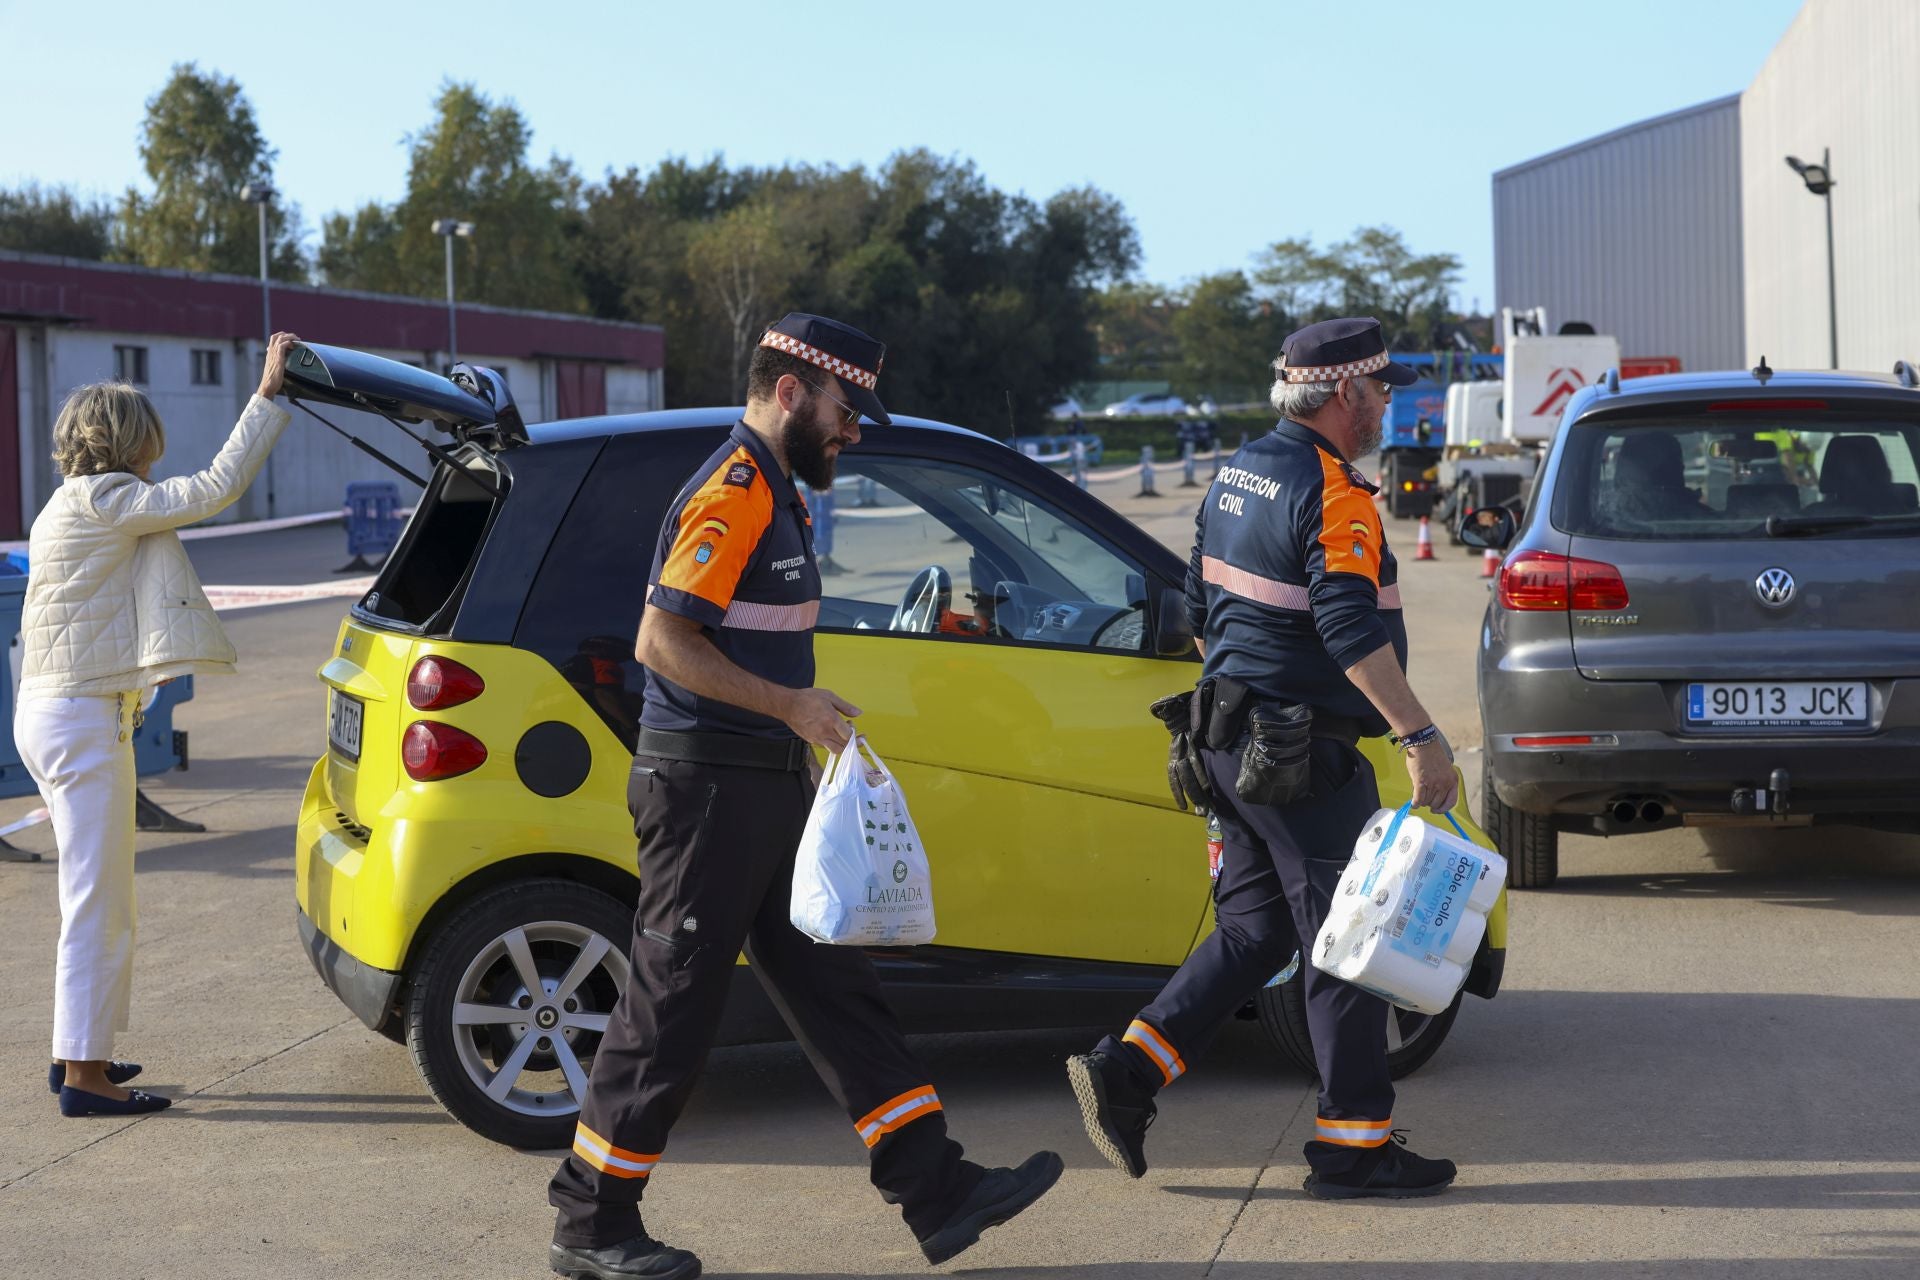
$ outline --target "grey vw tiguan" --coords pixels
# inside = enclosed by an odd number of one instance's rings
[[[1762,364],[1752,371],[1602,380],[1569,402],[1521,519],[1502,509],[1468,514],[1462,540],[1507,550],[1485,620],[1478,676],[1486,755],[1482,821],[1508,858],[1514,886],[1547,887],[1557,878],[1560,831],[1619,836],[1683,825],[1797,826],[1840,823],[1920,831],[1920,388],[1904,362],[1891,378],[1841,373],[1775,373]]]

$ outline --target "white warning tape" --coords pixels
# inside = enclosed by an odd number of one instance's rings
[[[337,598],[358,598],[371,589],[375,578],[369,575],[317,583],[282,585],[210,585],[203,588],[214,610],[225,612],[288,603]]]
[[[0,827],[0,837],[10,835],[47,821],[49,817],[49,811],[43,807],[29,812],[25,817],[10,824]]]
[[[273,532],[344,520],[346,513],[344,509],[263,520],[191,527],[180,530],[179,535],[183,541],[230,537]],[[29,543],[25,540],[0,541],[0,554],[28,551]],[[403,520],[411,516],[413,507],[396,508],[396,514]]]

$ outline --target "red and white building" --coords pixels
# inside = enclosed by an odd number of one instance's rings
[[[79,384],[119,377],[135,383],[152,399],[167,429],[169,446],[155,478],[202,468],[218,449],[258,381],[263,341],[262,288],[257,279],[144,268],[0,251],[0,539],[20,538],[59,482],[51,457],[51,426],[66,395]],[[494,367],[506,377],[527,422],[663,408],[664,333],[661,327],[461,303],[456,311],[460,360]],[[272,325],[311,341],[366,350],[423,367],[444,369],[448,362],[448,313],[441,301],[275,283],[271,290]],[[299,411],[262,476],[225,519],[262,519],[338,510],[349,481],[398,479],[393,473]],[[420,448],[379,416],[320,407],[325,417],[418,471],[425,461]],[[403,503],[412,500],[411,487],[401,480]]]

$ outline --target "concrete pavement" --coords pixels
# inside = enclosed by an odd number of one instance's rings
[[[1256,1025],[1237,1023],[1164,1099],[1145,1180],[1132,1183],[1100,1162],[1083,1137],[1059,1062],[1092,1039],[1089,1031],[929,1037],[918,1042],[970,1155],[1001,1163],[1049,1145],[1069,1162],[1061,1187],[946,1270],[1005,1277],[1386,1277],[1734,1277],[1751,1280],[1912,1275],[1920,1271],[1920,1127],[1909,1101],[1920,1034],[1919,842],[1825,830],[1777,837],[1679,832],[1621,841],[1567,840],[1563,888],[1515,896],[1507,987],[1495,1002],[1468,1001],[1447,1046],[1402,1087],[1398,1117],[1419,1150],[1460,1160],[1460,1184],[1430,1202],[1324,1205],[1303,1196],[1299,1147],[1312,1128],[1313,1082],[1278,1065]],[[323,711],[311,673],[328,651],[341,606],[318,602],[233,615],[243,674],[207,682],[179,718],[194,734],[195,768],[153,786],[162,803],[209,825],[207,835],[140,837],[141,928],[133,1028],[121,1047],[179,1107],[138,1121],[60,1119],[42,1085],[56,909],[53,864],[0,867],[0,982],[9,993],[0,1037],[0,1276],[242,1277],[541,1276],[551,1216],[542,1193],[556,1154],[514,1152],[477,1139],[432,1104],[403,1049],[365,1030],[315,980],[292,934],[291,820],[308,767],[324,748]],[[650,1191],[648,1220],[657,1233],[702,1253],[711,1275],[911,1277],[928,1274],[905,1231],[866,1185],[863,1150],[791,1044],[718,1051]],[[1414,638],[1414,681],[1457,745],[1477,742],[1471,659],[1484,599],[1476,562],[1443,543],[1437,563],[1412,563],[1412,526],[1393,524]],[[1183,552],[1196,497],[1163,468],[1161,499],[1131,499],[1132,483],[1095,488]],[[14,839],[52,853],[44,827]],[[5,801],[0,824],[32,806]]]

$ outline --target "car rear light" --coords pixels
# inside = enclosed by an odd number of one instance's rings
[[[470,733],[445,723],[430,721],[415,721],[404,733],[402,747],[403,765],[414,781],[437,781],[459,776],[473,771],[486,762],[488,754],[483,743]]]
[[[1612,611],[1626,608],[1629,602],[1628,590],[1618,569],[1607,563],[1534,549],[1509,557],[1501,568],[1498,581],[1498,600],[1503,608],[1519,611]]]
[[[447,658],[424,657],[415,664],[408,678],[407,695],[410,705],[418,710],[442,710],[467,703],[480,696],[485,690],[484,682],[478,674],[462,664]]]

